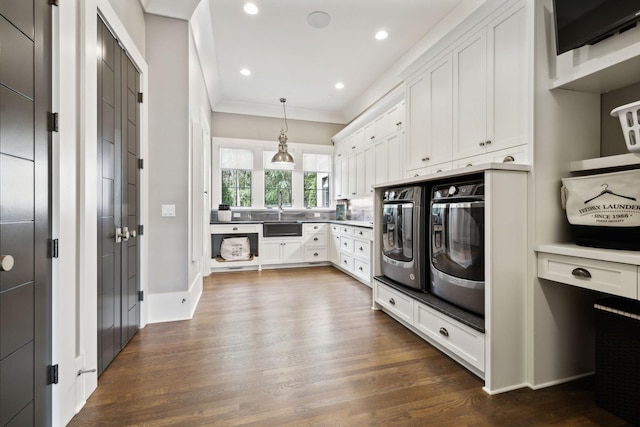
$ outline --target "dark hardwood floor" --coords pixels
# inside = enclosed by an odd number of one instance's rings
[[[312,268],[220,273],[205,279],[203,295],[193,320],[149,325],[138,333],[99,379],[99,387],[69,426],[438,426],[622,426],[628,424],[595,404],[592,378],[536,391],[524,389],[493,396],[482,391],[483,382],[382,312],[371,310],[371,290],[331,267]]]

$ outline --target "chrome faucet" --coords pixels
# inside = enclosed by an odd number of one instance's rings
[[[282,190],[278,190],[278,221],[281,221],[282,217],[283,209],[282,203],[283,205],[283,197]]]

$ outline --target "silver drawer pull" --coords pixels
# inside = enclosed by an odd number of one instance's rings
[[[360,266],[359,269],[360,271],[364,271],[362,266]]]
[[[361,251],[363,251],[363,248],[361,247],[358,249]]]
[[[578,268],[573,269],[572,274],[574,277],[583,278],[590,278],[592,277],[589,271],[583,268],[578,267]]]
[[[439,333],[446,337],[450,336],[449,335],[449,334],[446,328],[442,327],[439,329]]]
[[[316,252],[315,254],[314,252],[314,256],[316,256],[316,257],[320,255]]]
[[[344,246],[348,246],[347,241],[346,243],[345,241]]]
[[[233,227],[233,231],[237,231],[238,229],[238,227]]]
[[[314,239],[314,241],[318,241],[319,240],[316,236]]]
[[[390,298],[389,301],[390,304],[395,305],[395,300],[392,298]]]

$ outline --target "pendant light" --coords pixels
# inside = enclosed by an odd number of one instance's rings
[[[279,142],[279,148],[278,152],[274,155],[271,161],[272,163],[285,164],[293,164],[294,160],[292,156],[288,153],[286,143],[288,139],[286,132],[288,132],[288,127],[286,115],[286,110],[285,106],[286,98],[280,98],[280,102],[282,102],[284,115],[284,122],[285,128],[281,130],[280,134],[278,138]]]

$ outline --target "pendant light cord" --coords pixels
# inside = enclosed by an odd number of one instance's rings
[[[285,106],[286,98],[280,98],[281,103],[282,101],[284,115],[285,131],[285,133],[288,132],[288,125],[287,121],[286,110]]]

